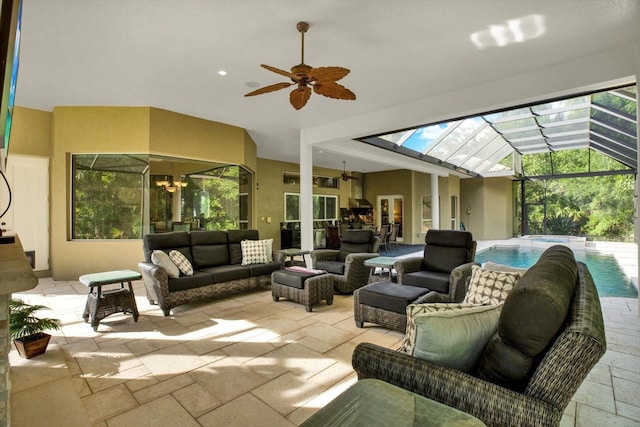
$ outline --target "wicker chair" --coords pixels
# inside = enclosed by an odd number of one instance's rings
[[[313,268],[322,269],[333,275],[334,288],[337,293],[348,294],[368,283],[372,268],[364,265],[365,260],[379,256],[378,252],[378,238],[374,236],[373,230],[346,230],[342,237],[340,250],[320,249],[312,251],[311,256]]]
[[[476,244],[469,232],[450,230],[429,230],[425,239],[426,244],[423,257],[406,258],[397,260],[394,265],[397,275],[397,284],[372,284],[354,292],[354,321],[358,327],[363,327],[364,322],[374,323],[404,333],[407,319],[405,310],[397,307],[393,300],[400,298],[408,298],[406,304],[412,304],[435,302],[462,302],[466,293],[466,281],[470,277],[474,263]],[[376,303],[368,302],[372,298],[376,299]],[[389,309],[392,305],[396,311]],[[376,294],[366,296],[365,293]]]
[[[377,378],[475,416],[490,426],[557,426],[570,400],[586,376],[606,350],[605,332],[600,303],[595,285],[586,265],[577,262],[575,288],[566,297],[568,310],[558,333],[552,336],[550,343],[535,357],[528,376],[519,387],[509,387],[480,378],[478,367],[467,373],[442,366],[399,352],[368,343],[360,343],[353,352],[352,362],[359,378]],[[509,299],[515,291],[515,286],[504,305],[500,322],[502,322]],[[538,323],[531,321],[528,329],[537,328]],[[521,310],[521,306],[516,304],[516,310]],[[537,273],[534,280],[540,280]],[[554,280],[553,274],[547,276]],[[495,363],[495,356],[490,360]]]

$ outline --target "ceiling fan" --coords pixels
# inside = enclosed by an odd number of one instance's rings
[[[358,177],[347,174],[346,169],[346,161],[343,161],[343,173],[341,174],[341,178],[343,181],[347,181],[351,179],[359,179]]]
[[[246,96],[254,96],[286,88],[293,85],[298,85],[290,94],[290,103],[297,110],[301,109],[307,102],[311,95],[311,86],[317,94],[336,99],[355,100],[356,96],[352,91],[336,82],[349,74],[350,70],[342,67],[332,66],[314,68],[304,63],[304,36],[310,25],[306,22],[298,22],[296,28],[301,34],[302,39],[301,63],[292,67],[290,72],[279,69],[265,64],[261,64],[262,67],[273,72],[290,78],[292,82],[286,82],[278,83],[260,88],[245,95]]]

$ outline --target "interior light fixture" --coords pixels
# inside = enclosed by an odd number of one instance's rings
[[[220,70],[217,72],[218,76],[225,77],[229,74],[224,70]]]
[[[161,180],[159,181],[155,181],[156,186],[161,187],[168,192],[173,193],[179,188],[183,188],[188,186],[188,183],[186,182],[181,181],[177,180],[173,181],[165,180]]]

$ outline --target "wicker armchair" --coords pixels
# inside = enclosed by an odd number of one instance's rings
[[[346,230],[342,237],[340,250],[320,249],[311,251],[312,267],[325,270],[333,276],[335,292],[343,294],[348,294],[368,283],[372,268],[364,265],[365,260],[379,256],[378,251],[378,238],[374,236],[373,230]]]
[[[359,378],[377,378],[476,416],[489,426],[557,426],[570,400],[586,376],[606,350],[605,332],[599,298],[592,278],[585,264],[577,263],[577,278],[575,288],[569,298],[567,316],[558,333],[551,340],[549,346],[535,357],[539,361],[524,384],[516,390],[479,378],[476,370],[466,373],[431,363],[427,361],[369,343],[360,343],[353,352],[352,362]]]
[[[400,313],[371,305],[361,303],[360,289],[354,292],[354,320],[358,327],[363,327],[364,322],[369,322],[394,330],[401,332],[405,332],[407,321],[407,316],[405,312]],[[472,266],[479,264],[471,262],[460,266],[453,269],[450,275],[450,280],[449,293],[445,294],[434,291],[427,292],[411,302],[413,304],[441,302],[462,302],[466,293],[468,280],[471,276],[472,270]],[[422,258],[410,258],[408,263],[401,264],[404,266],[421,262]],[[398,271],[398,266],[399,260],[394,264],[394,268]]]
[[[462,302],[466,293],[466,283],[471,274],[475,256],[476,244],[470,232],[449,230],[429,230],[425,238],[426,243],[423,257],[406,258],[397,260],[394,265],[397,275],[397,283],[383,284],[372,284],[354,292],[354,321],[358,327],[363,327],[365,321],[404,333],[407,319],[405,308],[408,304],[439,302]],[[394,302],[402,298],[407,305],[400,307]]]

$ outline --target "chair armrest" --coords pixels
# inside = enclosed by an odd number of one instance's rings
[[[488,425],[516,425],[520,426],[541,425],[558,425],[563,411],[541,401],[483,380],[463,372],[442,366],[370,343],[359,343],[352,354],[352,363],[359,379],[370,378],[379,379],[468,413],[480,419]]]
[[[397,273],[397,283],[402,284],[402,279],[404,274],[414,272],[420,271],[422,265],[423,257],[414,257],[412,258],[405,258],[395,261],[394,268]]]
[[[141,272],[148,299],[157,302],[161,305],[164,300],[169,293],[168,284],[168,275],[165,269],[157,265],[146,262],[139,262],[138,267]]]
[[[337,261],[339,250],[329,249],[319,249],[311,251],[310,255],[312,260],[312,267],[315,268],[316,261]]]
[[[278,263],[284,266],[285,262],[286,256],[283,251],[276,250],[274,251],[273,252],[273,261]]]

